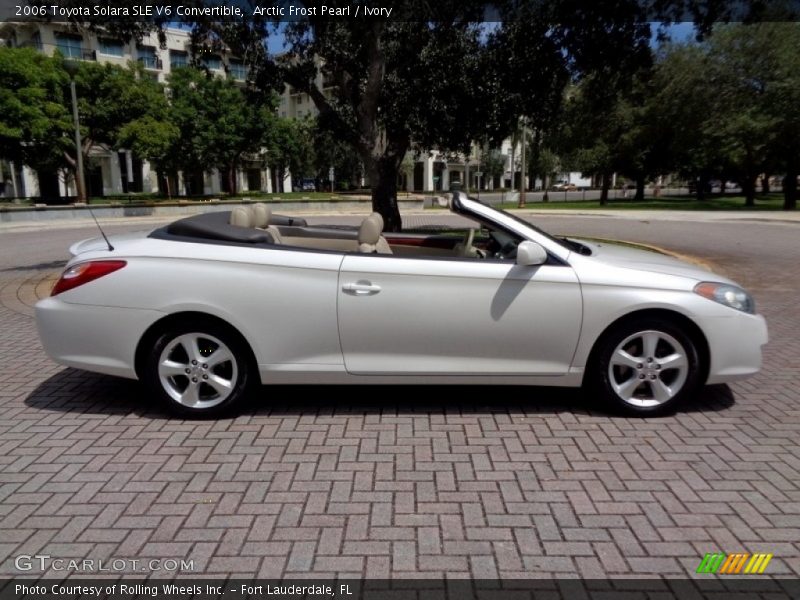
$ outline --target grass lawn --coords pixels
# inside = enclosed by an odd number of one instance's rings
[[[604,207],[599,204],[599,200],[556,202],[528,202],[526,208],[539,210],[556,209],[587,210],[621,209],[628,210],[665,210],[708,211],[723,210],[727,211],[774,210],[781,210],[783,206],[783,196],[779,194],[757,195],[755,206],[751,208],[744,206],[745,201],[743,196],[727,196],[723,197],[713,196],[702,201],[687,196],[675,197],[648,198],[642,201],[635,201],[631,199],[610,199]],[[500,206],[505,209],[518,209],[517,203],[506,203]]]

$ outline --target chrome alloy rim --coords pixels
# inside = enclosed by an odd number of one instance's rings
[[[161,353],[158,364],[158,373],[162,387],[173,400],[189,408],[202,409],[214,407],[230,396],[237,382],[238,372],[237,362],[232,352],[223,342],[213,336],[202,333],[187,333],[172,340]]]
[[[689,369],[689,362],[686,350],[675,338],[661,331],[647,330],[631,334],[617,346],[611,356],[608,371],[609,380],[616,394],[625,402],[637,407],[651,407],[663,404],[679,393],[686,381]]]

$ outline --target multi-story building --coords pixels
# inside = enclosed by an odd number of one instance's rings
[[[57,49],[65,58],[126,66],[131,61],[141,62],[148,76],[165,84],[172,69],[188,65],[192,59],[189,32],[181,29],[166,30],[165,48],[161,46],[155,33],[147,35],[139,42],[127,41],[92,33],[74,33],[66,24],[37,22],[0,22],[0,43],[12,47],[31,47],[51,56]],[[129,151],[96,146],[90,150],[86,173],[87,185],[93,196],[105,196],[135,192],[154,192],[165,189],[167,182],[158,180],[158,176],[146,161],[140,160]],[[25,165],[15,165],[17,196],[75,196],[74,182],[63,173],[47,177],[41,176]],[[287,175],[281,187],[268,168],[254,161],[238,172],[237,189],[241,191],[260,191],[269,192],[279,187],[291,189],[291,176]],[[190,193],[216,194],[224,191],[228,181],[214,169],[191,179],[179,172],[177,181],[171,182],[171,190],[179,195]],[[248,74],[246,65],[235,57],[224,53],[205,53],[199,58],[212,73],[245,82]]]

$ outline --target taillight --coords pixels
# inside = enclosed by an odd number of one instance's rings
[[[80,263],[72,266],[65,270],[53,288],[50,296],[55,296],[61,293],[77,287],[118,270],[127,265],[126,261],[118,260],[103,260]]]

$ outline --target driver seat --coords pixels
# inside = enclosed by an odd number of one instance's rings
[[[382,216],[378,213],[374,212],[362,221],[361,225],[358,232],[358,252],[363,253],[392,254],[391,248],[386,240],[382,235],[384,223]]]

